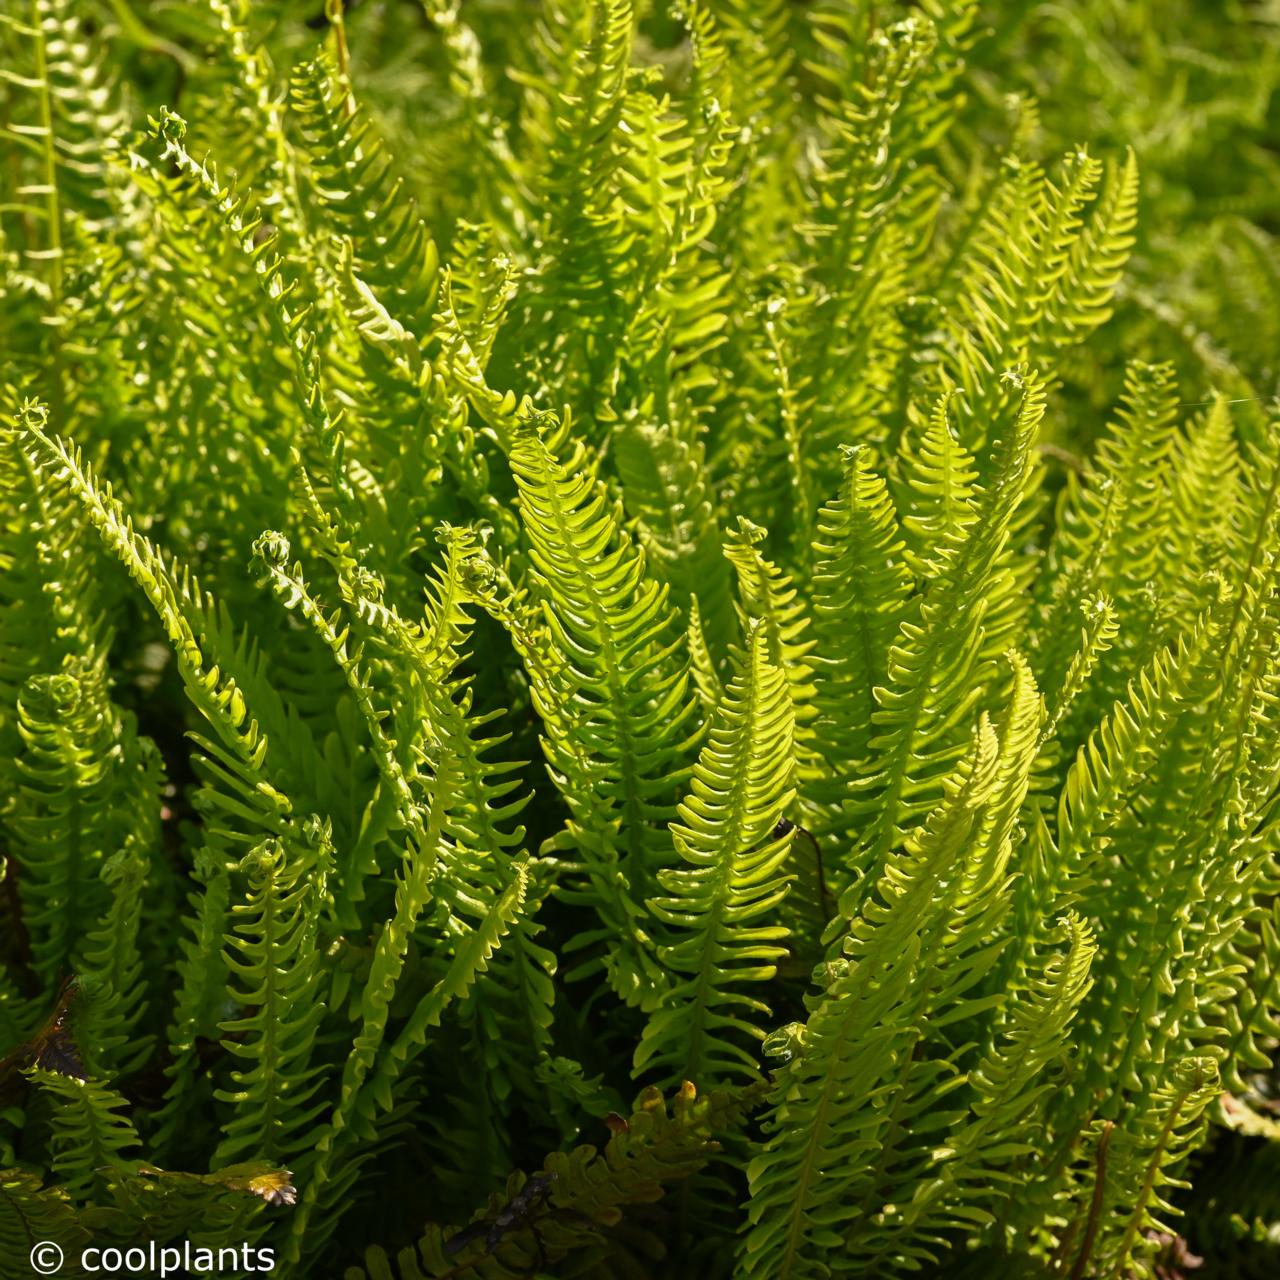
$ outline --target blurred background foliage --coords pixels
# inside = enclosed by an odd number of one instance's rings
[[[1176,363],[1180,391],[1194,404],[1220,392],[1240,402],[1238,420],[1259,430],[1276,395],[1280,341],[1280,109],[1280,0],[987,0],[965,53],[962,110],[936,156],[962,209],[979,200],[1015,152],[1047,161],[1078,145],[1108,157],[1133,147],[1143,176],[1138,241],[1118,293],[1115,314],[1095,340],[1062,355],[1051,462],[1064,472],[1079,465],[1119,393],[1127,358],[1149,349]],[[222,41],[225,15],[243,16],[250,46],[279,68],[335,43],[338,22],[362,101],[445,258],[474,208],[521,218],[522,201],[503,193],[501,172],[477,158],[519,148],[520,77],[538,74],[531,35],[538,6],[521,0],[352,0],[344,6],[313,0],[258,0],[246,7],[179,0],[47,0],[50,11],[73,9],[88,43],[70,59],[102,108],[92,119],[64,122],[68,170],[86,188],[79,207],[92,210],[94,189],[117,176],[94,161],[94,138],[112,112],[136,126],[166,103],[218,139],[225,170],[236,171],[237,138],[261,128],[252,95],[275,92],[270,84],[220,81],[206,52]],[[1186,1241],[1171,1241],[1166,1275],[1197,1271],[1199,1254],[1215,1258],[1213,1276],[1275,1276],[1280,1223],[1280,1128],[1258,1120],[1280,1086],[1262,1076],[1247,1120],[1224,1104],[1215,1141],[1194,1179]],[[952,0],[819,0],[782,8],[791,71],[777,91],[788,96],[794,124],[790,155],[801,172],[822,86],[823,29],[878,25],[923,8],[944,21]],[[2,273],[5,357],[12,370],[44,349],[39,317],[48,313],[48,280],[17,268]],[[674,0],[644,4],[637,58],[675,85],[691,71]],[[0,181],[0,254],[17,264],[23,239],[7,205],[19,180],[19,153],[11,148]],[[750,30],[776,17],[777,6],[719,0],[707,6]],[[32,102],[18,84],[0,84],[0,125],[29,125]],[[112,420],[106,403],[97,408],[119,445],[120,470],[146,423]],[[20,35],[0,26],[0,66],[21,66]],[[171,677],[158,661],[133,672],[140,688]],[[245,143],[241,177],[253,185],[262,148]],[[513,754],[537,758],[533,724]],[[531,810],[529,827],[540,836],[555,825]],[[162,742],[172,731],[153,721],[146,730]],[[203,550],[215,566],[222,551],[212,544]],[[180,526],[184,513],[175,505],[167,517]],[[747,84],[757,68],[735,68]]]

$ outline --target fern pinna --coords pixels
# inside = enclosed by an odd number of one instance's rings
[[[1264,4],[934,0],[483,0],[390,4],[17,0],[0,14],[0,923],[0,1274],[23,1274],[31,1249],[246,1249],[283,1277],[409,1278],[1011,1276],[1067,1279],[1276,1274],[1280,1014],[1277,702],[1280,690],[1280,447],[1268,412],[1280,326],[1273,123],[1280,26]]]

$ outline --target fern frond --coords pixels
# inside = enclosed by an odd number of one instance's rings
[[[1055,1088],[1050,1072],[1071,1054],[1070,1034],[1077,1009],[1091,987],[1090,966],[1097,949],[1091,929],[1080,917],[1070,913],[1058,923],[1067,951],[1052,954],[1013,1004],[999,1038],[967,1076],[972,1095],[969,1118],[954,1129],[955,1135],[931,1153],[937,1172],[918,1185],[895,1230],[895,1236],[929,1238],[938,1231],[980,1229],[992,1222],[1003,1200],[1016,1196],[1027,1175],[1009,1171],[1020,1159],[1036,1151],[1044,1139],[1047,1104]],[[885,1262],[897,1246],[886,1244]]]
[[[949,123],[934,93],[955,71],[939,50],[940,24],[921,12],[881,26],[873,6],[859,19],[830,7],[813,15],[819,44],[836,55],[836,67],[815,66],[820,75],[835,77],[820,99],[823,149],[814,170],[813,190],[800,225],[810,297],[795,319],[796,342],[802,354],[795,376],[809,450],[818,459],[823,490],[835,481],[825,468],[835,445],[850,439],[850,430],[873,437],[901,433],[902,390],[908,376],[905,318],[911,309],[918,248],[937,206],[941,184],[927,153]],[[964,4],[948,15],[962,25]]]
[[[1117,422],[1101,443],[1084,481],[1070,487],[1051,554],[1057,573],[1052,601],[1042,627],[1050,641],[1043,652],[1041,670],[1050,681],[1066,664],[1063,641],[1070,635],[1063,619],[1097,594],[1106,594],[1112,602],[1125,661],[1113,660],[1107,678],[1077,715],[1082,717],[1117,698],[1125,680],[1149,657],[1156,603],[1152,597],[1160,551],[1171,508],[1164,475],[1174,440],[1177,392],[1172,367],[1135,365],[1127,371],[1125,401]]]
[[[70,242],[74,236],[73,219],[85,219],[94,227],[129,207],[119,176],[107,162],[106,153],[120,141],[125,124],[101,32],[66,0],[29,0],[22,20],[15,10],[0,16],[2,33],[17,45],[17,55],[0,76],[8,98],[0,136],[12,146],[11,193],[5,201],[5,211],[24,215],[24,255],[49,282],[49,303],[43,323],[58,330],[69,318],[59,311],[64,298]],[[35,162],[29,169],[23,162],[24,152]]]
[[[123,1097],[95,1080],[80,1080],[51,1071],[33,1070],[30,1076],[52,1102],[51,1138],[52,1166],[69,1196],[78,1202],[91,1201],[101,1193],[107,1171],[121,1166],[125,1158],[123,1153],[139,1146],[138,1136],[131,1122],[122,1113],[129,1105]]]
[[[825,991],[818,996],[791,1059],[775,1075],[766,1141],[748,1169],[751,1192],[749,1223],[740,1263],[744,1275],[779,1280],[826,1270],[841,1253],[842,1237],[825,1226],[834,1206],[874,1196],[878,1157],[896,1129],[905,1080],[895,1078],[910,1065],[921,1031],[934,946],[951,927],[964,863],[960,856],[995,785],[999,750],[994,732],[985,724],[959,769],[947,781],[944,802],[908,841],[903,855],[887,866],[876,898],[869,898],[845,945],[846,955],[830,967]],[[923,1110],[929,1098],[945,1093],[951,1069],[943,1062],[921,1064],[907,1105]]]
[[[528,866],[526,860],[515,863],[510,883],[483,919],[458,948],[445,975],[418,1004],[395,1039],[390,1043],[369,1083],[370,1094],[383,1107],[389,1110],[392,1100],[390,1085],[410,1056],[420,1052],[430,1029],[438,1025],[447,1007],[454,1001],[464,997],[488,964],[521,913],[529,885]]]
[[[1105,166],[1082,149],[1064,157],[1059,178],[1050,180],[1037,165],[1018,162],[988,206],[985,226],[974,235],[955,301],[957,320],[950,322],[957,348],[957,381],[972,395],[973,387],[1002,365],[1043,360],[1062,342],[1075,342],[1108,318],[1110,301],[1132,246],[1137,207],[1137,167],[1132,152],[1102,187]]]
[[[345,1280],[416,1280],[430,1275],[442,1279],[467,1273],[490,1280],[512,1280],[532,1267],[559,1264],[576,1253],[609,1268],[608,1237],[624,1222],[626,1209],[659,1201],[669,1183],[690,1177],[719,1149],[719,1139],[739,1123],[745,1102],[728,1094],[700,1095],[687,1083],[668,1102],[656,1088],[643,1090],[629,1118],[615,1117],[612,1135],[602,1151],[588,1144],[548,1156],[539,1173],[512,1175],[503,1195],[495,1195],[472,1228],[447,1234],[433,1226],[420,1241],[399,1253],[394,1264],[380,1247],[368,1250],[364,1268],[349,1268]],[[648,1257],[662,1257],[662,1244],[641,1228]]]
[[[652,426],[639,421],[625,426],[614,439],[614,450],[628,514],[639,521],[639,536],[653,570],[671,585],[673,602],[689,611],[696,605],[706,642],[718,668],[737,632],[729,568],[722,551],[722,536],[705,476],[705,448],[700,437],[689,441],[669,425]]]
[[[815,715],[813,669],[808,659],[816,641],[809,637],[810,619],[792,578],[764,556],[760,546],[768,533],[740,516],[738,529],[727,537],[723,552],[736,572],[739,594],[739,615],[744,621],[757,618],[764,627],[771,661],[785,672],[795,719],[798,762],[802,777],[813,772],[812,721]]]
[[[80,1223],[66,1191],[58,1187],[43,1187],[38,1177],[24,1170],[8,1169],[0,1171],[0,1247],[8,1257],[30,1258],[36,1245],[46,1242],[57,1244],[67,1256],[74,1256],[74,1249],[90,1240],[89,1233]]]
[[[794,729],[786,678],[770,656],[767,629],[757,623],[749,638],[742,668],[729,684],[692,777],[692,791],[681,803],[672,831],[676,849],[686,866],[659,872],[659,881],[671,896],[651,899],[651,910],[672,930],[673,940],[659,954],[679,977],[649,1019],[635,1056],[635,1074],[656,1070],[709,1087],[744,1073],[749,1080],[758,1076],[754,1055],[742,1048],[742,1039],[763,1039],[756,1017],[768,1014],[764,1002],[740,989],[746,982],[766,982],[775,975],[777,961],[786,954],[785,935],[774,910],[786,892],[791,833],[779,837],[776,830],[794,793],[791,786]]]
[[[541,198],[537,234],[545,255],[532,288],[521,295],[520,329],[542,354],[535,364],[537,382],[580,388],[590,406],[608,394],[628,300],[625,264],[633,236],[625,224],[616,181],[622,150],[618,133],[626,106],[635,15],[631,0],[575,0],[551,10],[541,32],[552,76],[519,76],[526,88],[524,124],[536,158],[530,168]],[[546,337],[557,329],[555,318],[565,307],[578,315],[578,323],[560,351]]]
[[[307,156],[318,201],[337,233],[352,238],[359,274],[389,311],[392,318],[421,341],[430,335],[438,285],[439,258],[436,246],[395,171],[395,163],[361,111],[349,111],[347,94],[339,89],[332,64],[324,57],[304,64],[292,74],[290,93],[307,143]]]
[[[277,91],[275,67],[268,44],[254,29],[250,9],[236,0],[207,0],[225,56],[215,60],[223,75],[199,101],[199,117],[209,125],[211,134],[218,137],[225,158],[234,168],[241,182],[262,192],[262,204],[274,224],[288,227],[293,236],[304,233],[297,157],[288,141],[284,105]]]
[[[534,691],[546,729],[548,760],[572,814],[567,834],[579,852],[587,883],[581,896],[598,913],[604,931],[579,934],[574,950],[608,937],[613,944],[604,962],[617,992],[628,1000],[652,1007],[665,984],[655,963],[643,905],[655,884],[655,872],[670,859],[664,840],[666,823],[674,813],[674,792],[686,770],[680,756],[691,732],[688,677],[674,652],[673,618],[665,589],[649,578],[643,555],[615,524],[597,487],[577,467],[559,462],[533,427],[524,427],[514,441],[510,461],[518,489],[521,519],[531,544],[536,587],[550,634],[570,655],[548,684],[535,680]]]
[[[228,973],[223,955],[230,908],[231,878],[222,860],[206,849],[197,854],[192,876],[196,890],[187,898],[189,910],[183,918],[175,968],[177,987],[167,1038],[171,1061],[165,1072],[168,1081],[163,1104],[158,1110],[149,1147],[157,1158],[164,1157],[178,1144],[194,1141],[192,1118],[197,1100],[212,1102],[213,1088],[201,1059],[200,1042],[214,1043],[218,1037],[218,1024],[223,1015]]]
[[[903,512],[902,523],[905,534],[910,537],[911,562],[919,573],[925,566],[921,557],[937,546],[962,541],[977,515],[974,488],[978,475],[973,459],[961,443],[951,422],[948,407],[954,392],[948,392],[939,397],[915,446],[909,436],[903,438],[903,454],[899,461],[899,504]]]
[[[1109,1280],[1121,1280],[1151,1256],[1155,1234],[1169,1231],[1168,1219],[1178,1211],[1167,1200],[1166,1188],[1184,1185],[1176,1175],[1191,1149],[1198,1144],[1207,1121],[1206,1111],[1219,1092],[1217,1065],[1212,1058],[1196,1057],[1170,1063],[1167,1081],[1159,1088],[1148,1110],[1136,1118],[1133,1126],[1110,1134],[1101,1220],[1091,1263],[1096,1274]]]
[[[1158,602],[1163,618],[1170,619],[1201,611],[1209,602],[1206,586],[1210,573],[1223,571],[1229,562],[1233,528],[1241,495],[1241,461],[1229,408],[1220,396],[1204,416],[1179,432],[1174,444],[1168,494],[1174,508],[1158,563]],[[1167,620],[1161,628],[1167,635],[1172,625]]]
[[[329,408],[323,384],[317,337],[310,329],[311,307],[293,305],[298,281],[289,277],[278,251],[278,234],[258,235],[264,224],[262,213],[254,211],[244,196],[237,197],[233,186],[220,184],[216,167],[211,161],[195,162],[185,145],[187,123],[167,109],[160,118],[150,120],[152,143],[158,145],[160,163],[173,163],[182,177],[198,189],[213,206],[228,238],[244,257],[268,303],[266,313],[278,340],[290,352],[296,394],[308,434],[302,443],[319,460],[319,468],[340,502],[352,507],[357,501],[357,482],[347,461],[345,437]]]
[[[151,1055],[154,1038],[139,1033],[138,1025],[146,1012],[147,984],[140,944],[149,873],[153,870],[141,841],[131,835],[124,841],[124,847],[107,858],[100,873],[110,892],[110,903],[97,929],[88,932],[79,972],[87,1006],[83,1019],[85,1026],[82,1050],[91,1066],[99,1064],[114,1078],[130,1076],[141,1068]]]
[[[185,576],[178,575],[147,540],[136,533],[109,486],[100,488],[91,469],[84,464],[78,450],[33,428],[25,440],[36,464],[48,468],[53,480],[66,486],[83,507],[87,519],[107,549],[119,559],[153,607],[173,648],[188,696],[216,735],[218,741],[200,736],[195,739],[206,756],[211,778],[227,788],[223,802],[229,820],[244,822],[266,834],[281,835],[292,808],[287,798],[266,782],[262,774],[268,744],[249,715],[241,693],[234,681],[206,662],[183,601],[201,593]]]
[[[816,690],[815,747],[824,759],[830,802],[839,803],[839,789],[854,766],[865,757],[871,738],[876,689],[886,683],[891,646],[906,612],[915,580],[905,561],[905,547],[893,501],[865,446],[844,450],[844,479],[838,496],[820,511],[813,580]]]
[[[877,689],[870,753],[855,782],[848,815],[856,820],[865,816],[858,859],[873,881],[879,862],[909,823],[931,807],[939,780],[964,748],[963,730],[978,703],[985,666],[994,659],[983,634],[984,617],[1011,584],[999,578],[1000,562],[1022,494],[1032,442],[1044,411],[1044,387],[1034,374],[1019,375],[1004,388],[1012,413],[1004,437],[995,443],[991,480],[983,489],[974,523],[932,549],[929,567],[932,587],[916,598],[890,651],[886,683]]]
[[[25,748],[17,763],[19,792],[7,822],[21,874],[25,921],[31,936],[34,964],[48,983],[80,968],[84,955],[79,935],[82,913],[95,920],[106,912],[110,896],[102,882],[103,867],[114,852],[131,839],[142,852],[153,848],[157,840],[160,778],[156,752],[108,701],[102,670],[71,668],[63,673],[29,679],[19,699],[19,730]]]
[[[314,852],[268,840],[247,854],[240,868],[248,883],[248,899],[231,907],[232,932],[227,935],[223,959],[232,980],[232,994],[243,1015],[220,1023],[226,1050],[245,1065],[231,1071],[231,1088],[215,1093],[215,1098],[234,1107],[213,1158],[215,1168],[232,1164],[247,1155],[282,1164],[295,1163],[311,1145],[313,1124],[326,1105],[313,1099],[323,1083],[322,1069],[312,1062],[317,1027],[324,1010],[319,1001],[318,922],[326,894],[326,866]]]

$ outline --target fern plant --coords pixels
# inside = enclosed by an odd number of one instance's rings
[[[753,1280],[989,1274],[1064,1280],[1275,1272],[1278,1207],[1259,1187],[1277,1151],[1280,448],[1268,408],[1279,323],[1272,130],[1280,25],[1274,5],[696,0],[416,0],[395,5],[22,0],[0,15],[0,1088],[0,1273],[20,1275],[45,1241],[83,1270],[107,1248],[235,1252],[240,1272],[356,1279],[733,1276]]]

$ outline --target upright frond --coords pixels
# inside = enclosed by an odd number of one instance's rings
[[[659,881],[670,896],[654,898],[650,905],[672,936],[659,955],[678,977],[659,1008],[651,1014],[634,1059],[637,1074],[661,1069],[669,1080],[691,1080],[705,1088],[740,1075],[758,1077],[756,1058],[742,1043],[763,1039],[758,1018],[768,1015],[765,1003],[742,988],[747,982],[764,983],[774,976],[778,959],[785,955],[785,928],[778,926],[775,909],[786,891],[792,831],[779,835],[779,824],[792,797],[794,724],[786,678],[771,658],[766,628],[754,624],[742,668],[729,684],[693,773],[691,793],[682,801],[671,833],[684,866],[659,872]]]
[[[604,495],[587,474],[556,459],[533,426],[523,428],[512,446],[511,461],[545,623],[565,659],[545,683],[535,676],[534,691],[544,722],[549,763],[571,811],[568,838],[580,858],[586,884],[577,896],[598,914],[602,931],[592,926],[579,937],[575,949],[608,938],[612,944],[604,961],[617,992],[628,1000],[652,1007],[665,984],[656,965],[643,904],[652,893],[658,869],[670,861],[664,828],[674,813],[675,791],[684,774],[683,749],[692,732],[689,678],[675,651],[676,630],[666,591],[649,577],[643,554],[612,519]]]

